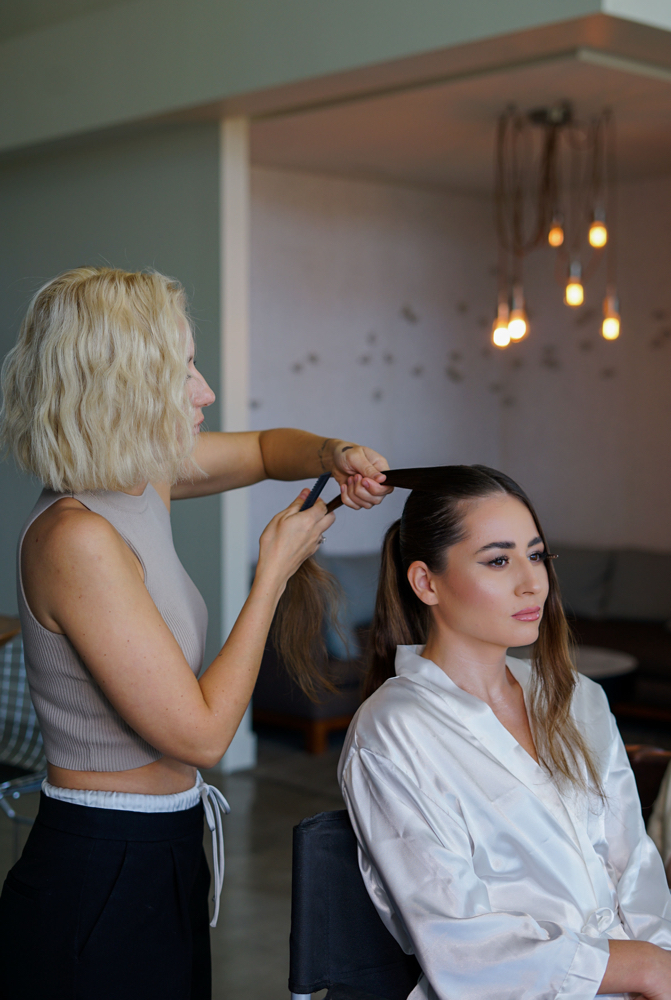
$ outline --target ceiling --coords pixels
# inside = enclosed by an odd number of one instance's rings
[[[394,91],[254,121],[252,128],[252,159],[254,164],[443,188],[479,194],[491,194],[494,135],[497,116],[510,102],[525,110],[570,99],[579,118],[612,107],[617,125],[619,176],[624,180],[671,173],[671,70],[589,49],[580,49],[567,54],[483,72],[478,72],[425,86]]]

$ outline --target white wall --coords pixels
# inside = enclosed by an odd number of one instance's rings
[[[568,542],[602,546],[623,545],[671,551],[671,465],[669,444],[671,432],[671,178],[622,185],[620,193],[619,278],[623,319],[621,336],[618,342],[606,343],[600,336],[601,303],[605,280],[601,269],[586,286],[586,301],[579,311],[563,306],[561,289],[553,279],[551,251],[543,251],[529,259],[526,284],[534,318],[531,337],[513,350],[505,352],[505,390],[515,403],[507,410],[502,439],[501,465],[534,495],[552,538]]]
[[[455,462],[492,464],[518,479],[535,500],[550,537],[572,544],[629,545],[671,551],[671,463],[668,457],[671,426],[671,178],[623,185],[620,200],[620,274],[623,326],[620,342],[606,343],[599,335],[604,279],[600,270],[587,286],[585,307],[569,310],[553,274],[553,254],[545,249],[527,260],[526,283],[533,328],[529,339],[502,353],[488,347],[496,288],[491,271],[495,256],[490,204],[479,199],[325,177],[255,170],[252,191],[252,426],[293,425],[369,443],[385,453],[394,467]],[[327,541],[328,552],[372,551],[403,498],[400,494],[369,515],[342,512]],[[266,520],[297,493],[295,484],[263,484],[252,491],[252,548]],[[405,305],[417,315],[417,323],[403,317]]]
[[[487,387],[498,380],[501,360],[487,345],[495,285],[491,271],[495,256],[491,235],[491,211],[487,201],[319,176],[257,169],[252,179],[252,419],[254,427],[295,426],[368,444],[385,454],[393,467],[470,462],[498,463],[501,402]],[[367,514],[342,511],[326,542],[329,553],[377,550],[384,527],[396,516],[402,495]],[[252,489],[252,553],[265,522],[299,492],[295,484],[266,483]],[[327,487],[325,498],[335,495],[334,487]]]

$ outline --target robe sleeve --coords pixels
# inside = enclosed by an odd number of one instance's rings
[[[604,838],[595,848],[603,857],[610,877],[616,887],[621,918],[629,935],[635,939],[646,941],[671,950],[671,899],[663,863],[657,848],[645,830],[635,779],[621,738],[611,715],[611,739],[604,781],[606,799],[604,817]]]
[[[354,749],[343,769],[342,781],[345,798],[359,844],[359,860],[366,887],[385,925],[408,953],[414,952],[437,1000],[593,1000],[605,973],[609,955],[608,941],[578,933],[551,921],[537,921],[525,912],[492,910],[485,883],[476,874],[472,860],[473,845],[456,800],[442,795],[440,803],[388,759],[365,749]]]
[[[671,861],[671,763],[667,769],[654,806],[652,814],[648,822],[648,832],[659,851],[665,866]]]

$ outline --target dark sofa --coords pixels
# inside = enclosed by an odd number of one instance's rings
[[[630,653],[638,659],[639,665],[626,696],[612,705],[617,717],[647,719],[671,723],[671,555],[632,549],[599,549],[581,548],[554,543],[552,547],[560,555],[555,565],[562,589],[562,596],[576,640],[579,644],[604,647]]]
[[[342,635],[330,630],[325,635],[328,658],[326,669],[336,688],[335,693],[324,689],[319,692],[317,702],[309,699],[287,675],[270,642],[266,648],[253,698],[254,722],[299,730],[305,734],[305,745],[308,752],[319,753],[326,750],[329,732],[346,729],[361,701],[361,686],[363,675],[363,652],[365,648],[367,627],[372,619],[379,568],[379,557],[375,555],[325,557],[320,555],[319,562],[337,577],[343,590],[343,601],[339,617]]]

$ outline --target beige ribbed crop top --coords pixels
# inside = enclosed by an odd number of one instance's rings
[[[141,496],[102,491],[62,494],[44,489],[21,532],[18,546],[17,589],[27,674],[33,702],[42,731],[47,760],[54,765],[75,770],[116,771],[136,768],[160,759],[162,754],[139,736],[119,715],[104,694],[66,636],[49,631],[35,619],[26,601],[21,576],[21,549],[26,530],[39,515],[65,495],[72,496],[90,510],[104,517],[111,523],[138,558],[144,570],[146,587],[166,624],[176,639],[191,669],[197,675],[202,665],[207,625],[207,611],[202,597],[182,565],[174,548],[169,513],[155,489],[149,484]]]

